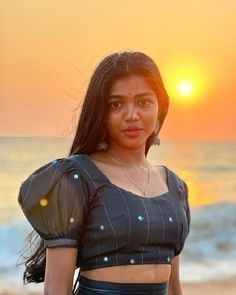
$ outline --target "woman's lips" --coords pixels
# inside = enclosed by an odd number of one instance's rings
[[[127,135],[129,137],[135,137],[139,135],[141,133],[142,129],[132,129],[134,130],[131,129],[127,129],[123,131],[125,135]]]

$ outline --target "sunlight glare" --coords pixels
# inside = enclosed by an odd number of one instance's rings
[[[180,83],[179,81],[178,88],[177,86],[179,94],[184,96],[188,96],[192,94],[193,90],[193,87],[191,82],[187,81],[181,81]]]
[[[203,64],[198,61],[191,58],[185,57],[176,57],[176,59],[168,62],[167,68],[165,72],[165,79],[167,91],[171,99],[176,103],[183,106],[188,106],[197,104],[201,102],[206,95],[207,85],[209,82],[209,78]]]

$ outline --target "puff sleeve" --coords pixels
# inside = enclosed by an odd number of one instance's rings
[[[181,179],[182,184],[182,188],[183,204],[184,220],[183,224],[183,228],[182,237],[177,250],[175,250],[175,256],[179,255],[182,251],[184,247],[185,241],[186,240],[190,230],[191,220],[191,215],[189,203],[189,195],[187,183],[182,180]]]
[[[28,221],[44,241],[45,247],[78,247],[82,233],[85,218],[87,214],[87,192],[86,185],[80,173],[79,169],[69,157],[55,160],[42,166],[32,173],[21,185],[18,196],[18,201]]]

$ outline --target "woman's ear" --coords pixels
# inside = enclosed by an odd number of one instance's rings
[[[155,126],[154,133],[157,134],[160,126],[159,121],[159,120],[158,118]]]

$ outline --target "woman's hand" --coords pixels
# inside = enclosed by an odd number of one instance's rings
[[[73,280],[76,264],[78,249],[76,248],[56,247],[58,248],[47,248],[46,253],[46,263],[45,278],[44,291],[44,295],[71,295],[73,286]]]

